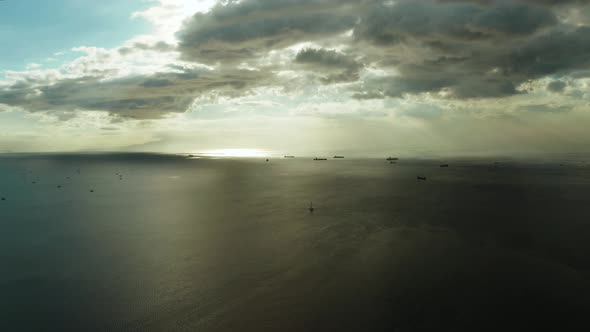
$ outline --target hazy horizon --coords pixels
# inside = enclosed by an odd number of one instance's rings
[[[313,153],[298,154],[291,151],[272,151],[252,149],[217,149],[202,151],[174,151],[170,152],[152,151],[115,150],[107,151],[98,150],[80,151],[44,151],[22,152],[0,152],[0,156],[16,156],[20,155],[27,156],[43,155],[52,156],[80,156],[139,155],[167,156],[183,158],[204,158],[213,159],[217,158],[236,159],[283,159],[287,156],[302,159],[312,159],[316,157],[328,158],[328,160],[332,160],[334,156],[340,156],[346,159],[362,159],[383,160],[389,157],[399,158],[403,161],[415,160],[434,161],[443,161],[447,160],[462,161],[493,160],[497,161],[538,162],[552,162],[556,163],[573,162],[585,163],[590,161],[590,153],[564,152],[549,153],[545,152],[535,152],[512,154],[493,153],[479,154],[472,153],[456,154],[426,153],[418,154],[380,153],[369,154],[365,153],[341,153],[344,151],[317,151]]]

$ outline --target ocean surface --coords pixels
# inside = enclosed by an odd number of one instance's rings
[[[283,159],[188,159],[182,156],[139,154],[100,154],[92,155],[0,155],[0,219],[0,331],[523,331],[528,330],[585,331],[590,319],[590,163],[583,161],[526,161],[481,159],[431,160],[401,160],[395,165],[381,159],[351,159],[314,161],[309,158]],[[312,200],[316,211],[307,211]]]

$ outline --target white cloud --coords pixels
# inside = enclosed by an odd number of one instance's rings
[[[42,65],[37,63],[30,63],[26,65],[26,69],[28,70],[32,70],[37,69],[41,67],[42,67]]]

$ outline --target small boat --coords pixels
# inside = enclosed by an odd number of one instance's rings
[[[269,159],[266,159],[266,162],[269,162]]]
[[[443,164],[439,166],[442,168],[447,168],[450,166],[447,164]]]
[[[422,176],[417,176],[417,180],[425,180],[423,181],[427,180],[427,178]]]
[[[332,158],[337,159],[343,159],[346,157],[342,156],[339,156],[337,155]]]
[[[1,199],[2,201],[6,201],[6,198],[2,197]]]
[[[310,205],[308,209],[310,213],[313,213],[315,209],[314,210],[313,204],[314,203],[310,202]]]
[[[396,161],[400,159],[396,157],[395,157],[389,157],[385,160],[390,161]]]
[[[328,159],[326,158],[317,158],[317,157],[313,159],[316,161],[325,161]]]
[[[284,158],[290,159],[295,158],[295,156],[287,155],[285,155]]]

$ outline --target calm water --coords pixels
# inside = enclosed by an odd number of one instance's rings
[[[381,160],[331,160],[319,163],[309,160],[210,159],[188,160],[172,156],[132,155],[3,156],[0,162],[0,216],[0,331],[317,331],[520,331],[541,327],[572,331],[587,328],[590,303],[590,164],[576,161],[567,164],[449,160],[451,168],[438,168],[438,162],[401,160],[396,166]],[[311,199],[317,209],[312,215],[306,210]],[[416,181],[417,174],[429,177],[427,181]]]

